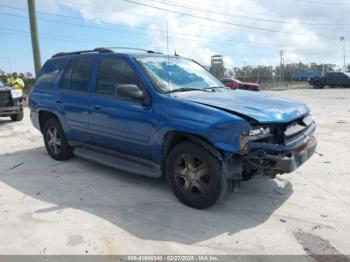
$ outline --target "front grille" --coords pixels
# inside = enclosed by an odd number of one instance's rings
[[[7,107],[12,105],[11,102],[11,100],[10,91],[0,91],[0,107]]]
[[[303,134],[304,131],[314,122],[310,115],[308,115],[304,117],[296,120],[290,123],[288,123],[284,130],[283,134],[284,136],[284,140],[285,144],[286,144]]]

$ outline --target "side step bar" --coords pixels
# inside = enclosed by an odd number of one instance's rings
[[[118,154],[113,152],[113,155],[109,152],[104,152],[100,150],[93,148],[84,146],[74,148],[74,154],[79,157],[96,162],[103,165],[118,169],[124,171],[132,173],[149,177],[158,178],[161,176],[161,170],[159,166],[155,164],[147,162],[149,161],[140,160],[136,158]]]

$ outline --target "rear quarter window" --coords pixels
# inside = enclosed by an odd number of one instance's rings
[[[84,92],[88,92],[88,88],[90,76],[91,66],[92,62],[92,58],[88,57],[83,57],[85,58],[80,58],[76,59],[73,69],[71,77],[70,86],[70,90],[73,91]]]
[[[52,88],[55,83],[60,72],[64,64],[65,60],[61,59],[55,59],[53,60],[49,60],[49,61],[45,63],[36,82],[36,87],[41,88],[46,88],[44,89]]]

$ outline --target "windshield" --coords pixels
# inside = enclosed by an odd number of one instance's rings
[[[164,93],[188,90],[192,90],[196,89],[203,90],[215,88],[224,88],[224,85],[200,65],[190,60],[178,57],[145,57],[137,59],[144,68],[148,76],[149,76],[160,92]]]
[[[344,72],[344,73],[346,76],[350,77],[350,72]]]

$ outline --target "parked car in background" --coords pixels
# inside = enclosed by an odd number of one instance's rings
[[[157,178],[165,176],[172,191],[180,201],[192,207],[201,209],[211,207],[228,192],[233,190],[240,180],[249,180],[253,175],[264,174],[273,178],[278,174],[289,173],[295,170],[311,157],[316,147],[316,140],[314,136],[316,125],[310,115],[310,110],[305,104],[259,93],[228,89],[203,67],[191,60],[176,56],[162,55],[149,50],[144,53],[122,53],[103,48],[87,51],[56,54],[44,64],[30,95],[31,119],[34,126],[42,132],[48,154],[55,160],[67,160],[74,154],[96,162],[133,173]]]
[[[350,72],[328,72],[321,76],[317,76],[311,77],[308,81],[309,84],[315,88],[324,88],[325,86],[334,87],[350,87]]]
[[[220,80],[225,86],[230,88],[231,89],[240,89],[252,91],[259,91],[260,89],[259,83],[258,85],[257,83],[243,82],[242,81],[232,78],[225,78],[221,80]]]
[[[322,76],[322,72],[314,71],[295,71],[297,72],[293,72],[291,76],[292,81],[308,81],[311,77],[315,77]]]
[[[0,117],[9,117],[14,121],[21,121],[23,118],[23,112],[22,95],[22,91],[9,86],[4,83],[4,82],[0,80]]]

